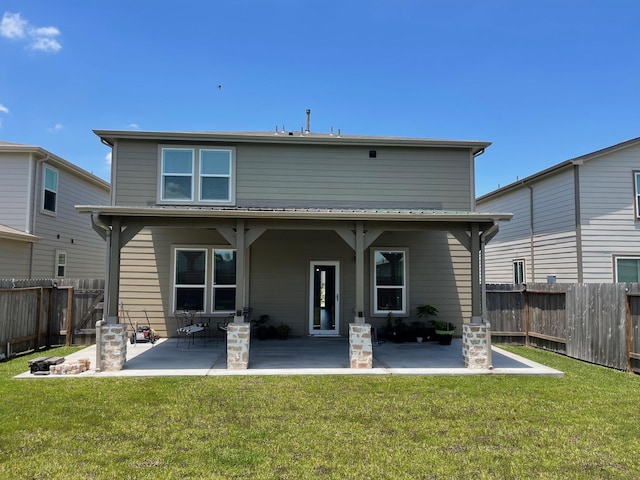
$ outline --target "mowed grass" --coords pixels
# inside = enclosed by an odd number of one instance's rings
[[[640,479],[640,377],[583,363],[543,351],[510,346],[509,350],[565,372],[564,378],[512,376],[336,376],[107,378],[16,380],[11,376],[26,370],[28,356],[0,364],[0,479],[231,479],[236,478],[269,479],[333,478],[338,479],[598,479]],[[63,356],[72,350],[61,348],[48,353]]]

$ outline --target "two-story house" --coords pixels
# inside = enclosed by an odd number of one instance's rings
[[[486,249],[486,282],[491,283],[519,283],[536,282],[587,283],[640,282],[640,138],[635,138],[561,163],[487,194],[476,200],[479,209],[506,209],[514,214],[513,220],[501,227],[500,232]]]
[[[176,331],[176,313],[189,308],[208,318],[235,316],[235,324],[243,324],[243,311],[251,306],[255,315],[268,314],[274,323],[288,323],[296,336],[355,336],[353,328],[383,325],[388,315],[415,319],[415,307],[426,302],[439,308],[441,318],[461,326],[481,317],[481,299],[479,251],[497,231],[499,221],[510,219],[510,214],[474,211],[474,159],[491,144],[487,142],[353,136],[291,132],[257,133],[220,133],[111,131],[94,131],[104,143],[112,146],[112,204],[78,206],[78,211],[91,215],[95,228],[110,243],[106,323],[118,323],[118,303],[146,308],[154,328],[171,337]],[[235,334],[231,324],[228,338]]]
[[[0,177],[0,278],[18,279],[33,278],[103,278],[105,271],[105,243],[95,232],[85,216],[77,213],[74,206],[78,204],[101,204],[110,201],[110,185],[105,181],[40,147],[4,142],[0,142],[0,165],[2,173]]]

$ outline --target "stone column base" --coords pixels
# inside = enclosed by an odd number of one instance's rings
[[[360,369],[371,369],[373,362],[373,354],[371,336],[371,324],[355,323],[351,323],[349,326],[349,347],[350,367]]]
[[[490,324],[462,324],[463,332],[462,336],[463,344],[462,350],[465,367],[472,369],[488,369],[492,368],[491,350],[491,331]]]
[[[99,335],[101,335],[100,350],[100,371],[117,371],[122,369],[126,362],[127,343],[128,339],[127,332],[127,324],[107,324],[100,327]]]
[[[227,327],[227,369],[236,370],[247,369],[249,361],[250,335],[250,323],[229,323]]]

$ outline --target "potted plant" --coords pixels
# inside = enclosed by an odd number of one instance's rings
[[[288,337],[291,330],[291,327],[284,323],[280,323],[282,324],[278,327],[278,334],[280,339],[285,341]]]
[[[268,337],[268,329],[266,325],[270,319],[269,315],[263,314],[256,320],[252,320],[252,322],[256,328],[256,335],[259,340],[266,340]]]
[[[401,318],[392,316],[394,315],[390,312],[386,316],[385,334],[386,338],[390,341],[397,343],[401,343],[404,341],[404,337],[406,333],[406,327]]]
[[[436,335],[438,339],[439,344],[444,345],[450,345],[452,340],[455,329],[455,325],[449,322],[443,321],[435,321],[435,329]]]
[[[432,339],[437,337],[435,330],[435,326],[434,322],[430,317],[436,317],[439,312],[437,308],[429,304],[424,304],[416,307],[416,313],[419,318],[424,318],[427,323],[423,328],[423,339]]]

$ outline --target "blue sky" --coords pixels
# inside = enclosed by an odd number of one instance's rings
[[[0,18],[0,140],[40,146],[108,180],[108,152],[91,130],[114,129],[204,131],[272,131],[277,126],[298,131],[305,123],[305,109],[311,108],[311,131],[328,132],[332,127],[348,134],[487,140],[494,143],[476,162],[476,192],[480,195],[570,158],[640,136],[640,2],[636,0],[436,0],[267,1],[231,0],[204,1],[120,0],[98,1],[2,0]]]

